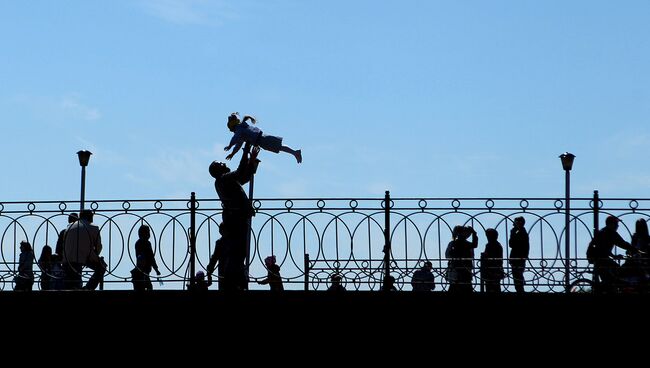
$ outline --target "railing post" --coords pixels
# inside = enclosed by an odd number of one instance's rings
[[[385,195],[384,204],[385,220],[384,235],[385,245],[383,250],[384,254],[384,277],[382,290],[386,291],[390,291],[390,287],[387,282],[388,278],[390,275],[390,256],[391,252],[390,233],[390,192],[386,190]]]
[[[252,216],[247,216],[247,222],[246,245],[246,263],[245,267],[246,281],[246,290],[248,290],[248,285],[250,278],[250,274],[249,270],[250,266],[251,242],[252,220]],[[254,192],[254,182],[255,176],[258,166],[261,161],[257,159],[252,163],[251,176],[249,183],[249,195],[248,195],[251,208],[253,208]]]
[[[593,201],[593,239],[597,236],[599,229],[599,215],[600,205],[599,194],[598,190],[594,190]],[[593,271],[593,279],[594,285],[598,285],[599,279],[597,273]]]
[[[195,232],[196,214],[196,201],[195,192],[191,192],[190,207],[190,245],[190,289],[194,290],[195,284],[195,274],[196,252],[196,236]]]
[[[594,190],[593,201],[593,225],[594,223],[593,232],[593,236],[595,237],[599,229],[599,213],[600,205],[599,194],[598,190]]]
[[[570,291],[570,228],[570,170],[565,170],[565,289],[568,294]]]
[[[80,213],[84,210],[85,204],[85,185],[86,171],[86,167],[82,165],[81,172],[81,176],[80,205]]]
[[[304,290],[307,291],[309,290],[309,279],[310,261],[309,254],[306,253],[304,256]]]

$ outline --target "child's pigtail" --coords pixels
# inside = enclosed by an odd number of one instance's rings
[[[248,120],[249,120],[254,124],[256,124],[256,120],[253,116],[247,115],[245,115],[242,121],[245,122]]]

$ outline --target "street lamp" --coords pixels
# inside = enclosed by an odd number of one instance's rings
[[[81,190],[80,209],[80,213],[84,210],[85,192],[85,173],[86,173],[85,169],[89,162],[90,158],[92,154],[89,150],[82,150],[77,152],[79,163],[82,168],[81,175]]]
[[[568,152],[565,152],[558,157],[561,159],[563,169],[565,170],[565,246],[565,286],[566,292],[569,292],[570,279],[569,274],[570,269],[569,265],[570,261],[570,189],[570,172],[572,168],[575,157],[576,156]]]

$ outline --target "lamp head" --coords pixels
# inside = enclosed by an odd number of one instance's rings
[[[87,150],[81,150],[77,152],[78,157],[80,166],[85,167],[88,165],[90,158],[90,156],[93,154],[89,151]]]
[[[572,170],[573,163],[576,156],[571,153],[567,152],[565,152],[559,156],[561,160],[562,164],[564,170],[568,171]]]

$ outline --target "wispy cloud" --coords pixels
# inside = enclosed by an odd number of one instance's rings
[[[208,1],[204,0],[141,0],[142,7],[147,14],[168,22],[181,25],[218,25],[222,24],[224,19],[234,17],[234,14],[223,1],[217,0]]]
[[[69,114],[79,119],[87,121],[95,121],[100,119],[102,115],[98,109],[94,107],[88,106],[80,102],[77,97],[73,96],[66,96],[61,99],[59,103],[59,107],[65,112],[63,113]]]
[[[43,120],[60,122],[73,120],[96,121],[102,119],[102,114],[98,108],[89,105],[83,102],[79,94],[75,93],[71,93],[63,96],[41,96],[26,94],[17,95],[9,100],[10,103],[22,109],[36,117]]]
[[[216,144],[212,149],[169,149],[164,152],[159,153],[157,156],[147,159],[148,166],[153,168],[155,175],[163,181],[198,186],[210,185],[211,181],[208,175],[207,170],[209,164],[212,160],[223,157],[223,150],[221,150],[221,155],[215,158],[219,145]]]

